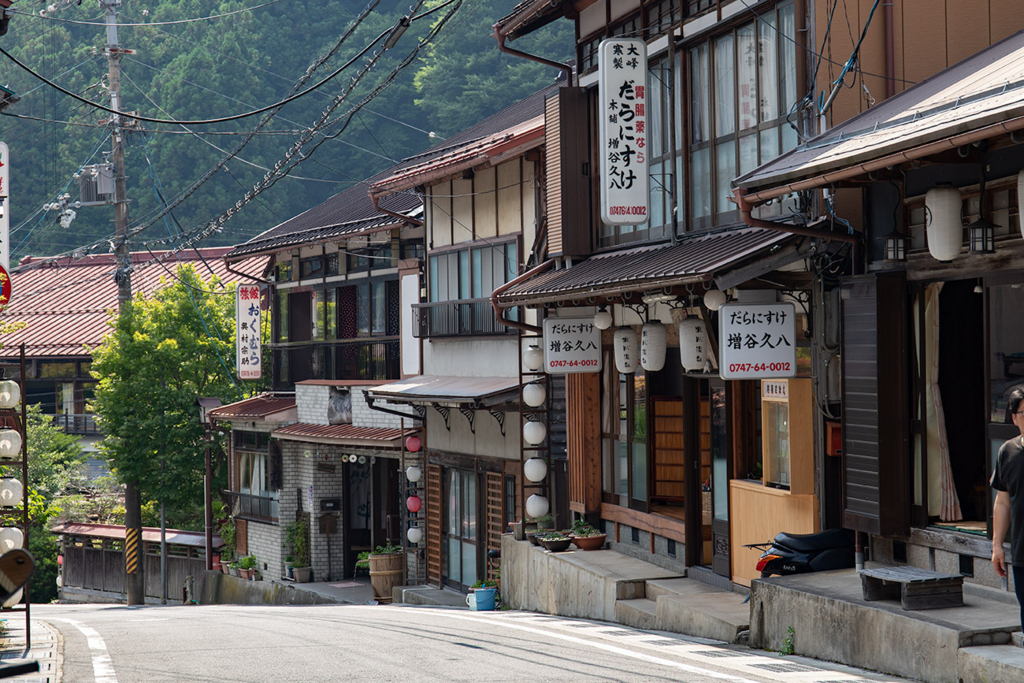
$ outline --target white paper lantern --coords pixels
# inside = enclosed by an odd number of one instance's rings
[[[616,369],[621,374],[630,374],[634,373],[638,366],[639,356],[637,338],[635,331],[631,328],[627,327],[623,327],[615,330],[614,335],[614,349]]]
[[[549,503],[547,498],[538,494],[534,494],[527,499],[526,508],[527,516],[534,519],[542,516],[548,513],[549,509]]]
[[[537,407],[543,405],[546,399],[546,390],[543,384],[534,382],[526,385],[523,389],[523,400],[528,406]]]
[[[62,578],[59,574],[56,578],[56,584],[58,588],[62,588],[63,583]]]
[[[538,457],[532,457],[524,462],[524,476],[531,482],[536,483],[542,481],[546,476],[548,468],[545,459]]]
[[[421,542],[423,537],[423,532],[421,528],[417,527],[410,527],[407,532],[407,538],[410,543],[417,544]]]
[[[523,437],[526,442],[532,445],[538,445],[544,442],[546,435],[546,427],[542,422],[536,421],[529,421],[524,424],[523,433]]]
[[[705,307],[711,311],[718,311],[721,306],[727,302],[728,298],[726,293],[717,289],[711,289],[706,292],[703,298]]]
[[[0,409],[12,409],[18,406],[20,402],[21,396],[20,388],[17,382],[10,380],[4,380],[0,382]]]
[[[4,428],[0,430],[0,458],[16,458],[20,456],[22,447],[22,438],[20,434],[17,430]]]
[[[23,593],[23,589],[19,589],[9,598],[1,604],[5,608],[13,607],[21,602]]]
[[[20,529],[13,527],[0,528],[0,555],[11,550],[22,548],[24,543],[24,534]]]
[[[932,257],[940,261],[950,261],[959,255],[963,240],[962,199],[958,189],[950,186],[939,186],[928,190],[926,194],[926,228],[928,249]]]
[[[538,343],[532,343],[524,350],[522,358],[524,369],[530,372],[537,372],[543,367],[544,359],[544,354]]]
[[[679,323],[679,340],[681,364],[686,372],[703,371],[707,360],[708,340],[705,322],[698,318],[687,318]]]
[[[20,480],[11,478],[0,479],[0,507],[13,507],[21,504],[23,497],[23,488]]]
[[[415,483],[419,482],[422,476],[422,472],[421,468],[415,465],[413,465],[406,468],[406,477],[411,483]]]
[[[665,325],[658,323],[648,323],[642,326],[640,346],[640,365],[647,371],[659,371],[664,367],[666,354],[667,332]]]
[[[600,330],[609,329],[613,323],[613,319],[612,314],[608,311],[603,309],[595,314],[593,322],[596,328]]]

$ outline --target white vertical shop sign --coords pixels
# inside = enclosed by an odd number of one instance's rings
[[[259,285],[248,285],[238,284],[236,291],[236,369],[239,379],[259,379],[261,375],[261,305],[260,289]]]
[[[720,374],[723,379],[771,379],[796,377],[796,319],[795,308],[792,303],[771,303],[767,304],[724,304],[719,310],[719,320]]]
[[[647,105],[646,90],[648,72],[645,40],[637,38],[613,38],[602,41],[599,47],[599,97],[601,196],[602,221],[614,225],[637,225],[648,221],[649,179],[647,159]]]
[[[9,235],[10,208],[9,204],[10,194],[9,179],[10,173],[9,149],[6,143],[0,142],[0,263],[5,271],[10,271],[9,260],[10,256]]]

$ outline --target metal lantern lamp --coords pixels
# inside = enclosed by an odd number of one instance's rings
[[[962,205],[962,198],[958,189],[951,186],[937,186],[927,191],[925,203],[926,207],[926,229],[928,249],[933,258],[943,262],[951,261],[959,255],[963,240]]]
[[[544,355],[539,342],[531,342],[523,352],[522,359],[523,365],[525,369],[531,372],[537,372],[542,369],[544,361]]]
[[[718,311],[720,307],[726,303],[728,299],[727,293],[717,289],[710,289],[704,295],[703,300],[706,308],[711,311]]]
[[[529,421],[524,424],[523,431],[523,438],[528,444],[537,445],[543,443],[546,437],[546,427],[542,422],[536,421]]]
[[[987,254],[995,252],[995,228],[1000,227],[983,217],[979,217],[978,219],[968,225],[969,249],[970,253],[982,253]]]
[[[906,248],[907,238],[897,229],[895,228],[889,233],[877,239],[883,242],[883,252],[884,260],[888,262],[906,262]]]
[[[525,461],[524,466],[524,475],[529,482],[537,483],[543,480],[547,476],[548,466],[544,459],[539,457],[532,457]]]
[[[4,478],[0,480],[0,507],[14,507],[20,505],[23,499],[23,487],[20,480],[12,478]]]
[[[528,406],[535,407],[539,407],[543,405],[546,399],[546,391],[544,385],[538,382],[532,382],[524,386],[523,391],[523,400]]]
[[[20,455],[22,446],[22,439],[21,435],[17,430],[5,428],[0,430],[0,458],[16,458]]]
[[[705,322],[698,318],[686,318],[679,323],[679,343],[681,364],[686,372],[698,372],[703,370],[707,359],[708,341]]]
[[[667,331],[665,325],[658,323],[646,323],[641,329],[640,362],[645,371],[659,371],[664,367],[665,363],[667,344]]]
[[[614,347],[615,363],[617,371],[621,374],[631,374],[635,372],[638,366],[638,346],[636,333],[632,328],[626,327],[615,329],[614,336]]]
[[[548,513],[549,509],[549,503],[547,497],[537,494],[533,494],[527,499],[526,506],[526,513],[529,518],[535,519]]]
[[[607,305],[600,305],[598,313],[595,314],[593,322],[596,328],[600,330],[609,329],[613,323],[613,318],[611,313],[607,309]]]
[[[4,380],[0,382],[0,409],[11,409],[15,408],[19,405],[21,397],[20,387],[17,382],[10,380]]]
[[[407,532],[407,538],[409,542],[413,544],[417,544],[421,542],[423,538],[423,532],[421,528],[417,527],[410,527]]]
[[[421,468],[415,465],[412,465],[406,468],[406,477],[410,483],[416,483],[420,481],[422,476],[422,472]]]

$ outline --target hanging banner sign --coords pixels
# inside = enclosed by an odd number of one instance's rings
[[[236,371],[240,379],[259,379],[261,375],[261,305],[260,287],[256,285],[245,285],[239,284],[236,289]]]
[[[637,38],[613,38],[602,41],[599,47],[599,99],[601,196],[602,221],[612,225],[637,225],[648,221],[649,179],[647,157],[647,129],[646,92],[648,71],[645,40]]]
[[[6,272],[10,269],[9,263],[10,253],[9,236],[10,214],[9,197],[10,199],[9,176],[10,172],[9,149],[6,143],[0,142],[0,264]]]
[[[719,310],[720,376],[727,380],[750,379],[774,379],[795,377],[797,373],[796,362],[796,319],[795,308],[792,303],[771,303],[767,304],[724,304]]]
[[[602,367],[601,344],[600,330],[593,324],[593,317],[586,318],[549,318],[544,320],[544,343],[545,371],[550,374],[558,374],[599,372]]]

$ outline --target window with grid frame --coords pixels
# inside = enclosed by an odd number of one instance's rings
[[[786,121],[797,100],[796,23],[794,3],[790,0],[762,13],[759,17],[724,34],[719,34],[689,49],[689,93],[690,153],[689,157],[690,225],[692,229],[706,228],[740,220],[735,206],[731,201],[731,180],[795,147],[798,142],[796,130]],[[794,210],[784,202],[773,204],[764,210],[763,217]]]
[[[494,289],[515,277],[518,269],[517,242],[512,241],[500,244],[479,245],[432,255],[429,259],[429,301],[438,302],[490,297]]]

